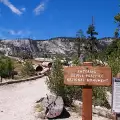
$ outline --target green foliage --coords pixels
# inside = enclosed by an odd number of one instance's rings
[[[79,38],[85,39],[85,36],[81,28],[76,34],[76,37]]]
[[[35,70],[32,64],[32,62],[28,61],[26,61],[23,67],[21,72],[23,76],[31,76],[35,74]]]
[[[117,24],[117,28],[115,32],[114,33],[115,38],[118,38],[119,37],[119,33],[120,23],[120,13],[118,13],[115,17],[114,15],[114,19]]]
[[[95,38],[94,35],[98,35],[98,34],[95,30],[95,26],[93,25],[89,25],[87,32],[87,34],[89,34],[92,40],[93,39]]]
[[[5,52],[1,51],[0,52],[0,56],[4,56]]]
[[[108,63],[111,68],[112,68],[112,72],[113,76],[114,76],[118,75],[116,74],[120,72],[120,49],[115,52],[114,51],[110,54],[112,55],[109,55],[108,59]]]
[[[120,40],[118,39],[115,40],[111,43],[113,44],[111,44],[103,51],[97,56],[99,56],[98,59],[108,63],[109,67],[110,66],[112,70],[112,76],[115,77],[116,77],[117,73],[120,73]],[[99,102],[99,100],[101,101],[101,105],[102,105],[106,106],[106,104],[108,108],[109,107],[104,96],[105,96],[105,94],[106,89],[111,92],[112,91],[111,87],[106,87],[108,88],[99,88],[96,92],[98,95],[100,90],[102,92],[104,93],[104,94],[99,95],[101,96],[98,100]]]
[[[80,29],[76,34],[75,44],[77,48],[77,52],[78,56],[79,57],[82,51],[81,52],[81,48],[84,48],[82,46],[85,41],[86,38],[82,30]]]
[[[80,61],[79,58],[75,56],[76,57],[72,58],[72,63],[75,67],[76,66],[80,65]]]
[[[8,77],[8,78],[12,77],[12,73],[14,69],[14,65],[11,59],[7,57],[2,56],[1,58],[0,56],[0,73],[1,79],[4,78]]]
[[[114,52],[116,56],[116,53],[119,49],[120,45],[119,47],[120,41],[120,40],[115,40],[111,43],[113,44],[111,44],[107,47],[105,51],[104,51],[107,56],[111,56]]]
[[[65,105],[71,105],[72,101],[73,101],[73,99],[81,100],[82,94],[82,87],[80,86],[68,86],[64,84],[64,80],[63,69],[62,65],[59,59],[56,59],[54,62],[51,73],[50,74],[48,77],[48,78],[46,82],[48,86],[48,87],[53,94],[54,92],[54,94],[62,96],[63,99],[65,103]],[[105,95],[106,97],[106,92],[107,88],[105,87],[93,87],[93,104],[96,105],[104,106],[108,108],[110,107],[107,101]]]
[[[108,102],[106,98],[106,94],[107,88],[105,87],[93,87],[93,104],[96,106],[103,106],[107,108],[110,108],[110,104],[109,106]]]
[[[86,56],[85,62],[86,61],[94,62],[95,58],[96,58],[96,54],[89,54],[87,55]]]
[[[54,63],[53,64],[52,70],[49,76],[48,77],[48,78],[46,82],[48,86],[48,87],[52,93],[53,93],[62,97],[64,101],[65,105],[69,105],[70,106],[72,102],[73,98],[80,99],[81,95],[81,87],[73,86],[68,86],[64,84],[64,77],[62,63],[61,65],[60,59],[55,59]]]
[[[97,49],[98,45],[98,41],[96,39],[95,35],[98,35],[98,32],[95,31],[95,27],[92,23],[92,25],[89,25],[87,32],[88,35],[91,35],[87,37],[89,38],[88,39],[85,47],[87,54],[87,56],[92,59],[94,58],[92,57],[96,57]]]
[[[119,29],[116,29],[114,33],[114,37],[117,38],[119,37]]]
[[[1,78],[6,77],[8,77],[8,71],[6,65],[6,64],[2,59],[0,62],[0,74]]]
[[[111,44],[103,51],[98,55],[100,60],[101,60],[108,63],[108,65],[112,68],[112,72],[113,76],[114,76],[118,75],[116,74],[120,72],[120,40],[118,39],[115,40],[111,43],[113,44]]]
[[[120,22],[120,13],[118,13],[114,18],[116,22]]]
[[[87,54],[86,55],[87,57],[91,57],[91,59],[94,57],[98,56],[97,55],[98,41],[96,39],[95,35],[98,35],[98,32],[95,31],[95,27],[92,23],[92,25],[89,25],[87,32],[87,34],[91,35],[87,37],[89,38],[86,38],[82,30],[81,29],[77,32],[75,42],[75,48],[77,51],[78,56],[79,58],[81,53]]]

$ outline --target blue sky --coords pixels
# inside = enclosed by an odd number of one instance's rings
[[[86,32],[87,28],[91,22],[92,16],[94,16],[95,22],[96,30],[99,34],[98,38],[105,37],[112,37],[115,29],[116,28],[116,24],[114,22],[114,17],[120,10],[119,5],[120,1],[118,0],[0,0],[0,38],[25,38],[29,37],[35,39],[48,39],[54,37],[60,37],[64,36],[69,37],[75,37],[76,33],[79,29],[82,29],[86,35]]]

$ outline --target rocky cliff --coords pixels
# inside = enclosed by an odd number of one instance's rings
[[[65,54],[70,55],[74,53],[76,53],[76,48],[74,44],[74,42],[75,38],[63,37],[57,37],[59,38],[54,38],[46,40],[40,40],[24,39],[8,40],[0,40],[0,51],[7,55],[17,56],[20,52],[32,53],[31,54],[35,57],[45,56],[43,55],[48,54],[46,55],[53,54]],[[98,40],[98,48],[96,49],[101,50],[111,43],[114,39],[112,38],[103,38]]]

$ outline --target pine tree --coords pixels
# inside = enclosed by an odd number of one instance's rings
[[[86,49],[89,54],[89,55],[91,58],[91,60],[94,56],[95,57],[97,56],[95,55],[97,51],[96,52],[97,46],[97,38],[94,36],[98,35],[98,31],[97,33],[95,29],[95,24],[94,26],[93,22],[92,20],[92,24],[88,26],[87,34],[89,35],[88,38]],[[96,46],[96,50],[95,48]]]
[[[119,29],[116,29],[114,33],[114,37],[117,38],[119,37]]]
[[[114,18],[116,23],[120,23],[120,13],[118,13]]]
[[[98,32],[95,31],[95,27],[92,23],[92,25],[89,25],[87,32],[87,34],[91,35],[89,36],[91,40],[96,39],[95,35],[98,35]]]
[[[120,23],[120,13],[119,13],[115,16],[114,17],[115,23],[117,24],[117,28],[114,33],[115,38],[118,38],[119,36]]]
[[[85,37],[85,36],[81,28],[76,34],[76,40],[77,52],[79,58],[81,53],[80,47],[81,49],[82,46],[83,41],[84,43]]]

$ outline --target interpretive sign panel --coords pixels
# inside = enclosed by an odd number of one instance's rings
[[[116,78],[113,78],[113,98],[112,96],[113,100],[112,107],[113,108],[113,112],[118,113],[120,113],[120,79]]]
[[[112,79],[111,81],[112,75],[111,68],[109,67],[92,66],[74,66],[72,67],[68,67],[64,68],[64,83],[67,85],[83,85],[98,86],[110,86],[112,81]]]

